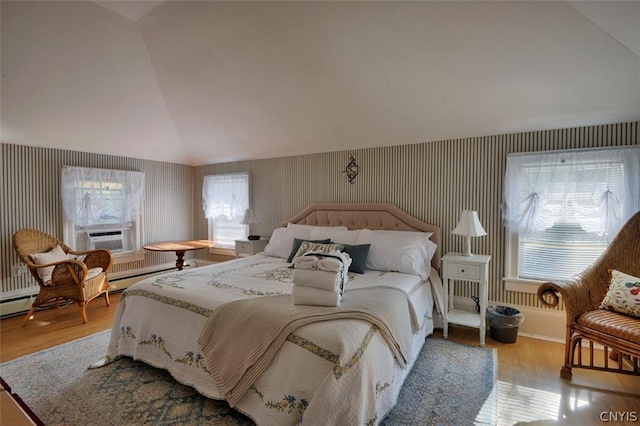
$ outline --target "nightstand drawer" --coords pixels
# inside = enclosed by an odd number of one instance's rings
[[[235,244],[235,249],[236,253],[244,253],[251,254],[252,251],[252,247],[250,242],[240,241],[236,241]]]
[[[235,240],[235,249],[236,257],[238,257],[242,254],[243,255],[253,255],[262,252],[265,248],[268,242],[268,239],[260,239],[256,240]]]
[[[447,265],[447,271],[449,278],[466,279],[471,279],[476,280],[480,279],[480,266],[464,264],[451,263]]]

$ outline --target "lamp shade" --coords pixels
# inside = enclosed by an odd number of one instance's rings
[[[485,230],[480,222],[476,211],[467,210],[463,210],[459,221],[456,227],[452,232],[454,234],[469,237],[474,237],[483,236],[487,235]]]
[[[251,224],[255,224],[259,223],[255,214],[253,210],[251,209],[246,209],[243,217],[240,222],[240,224],[250,225]]]

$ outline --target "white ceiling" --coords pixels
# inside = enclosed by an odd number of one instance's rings
[[[186,1],[1,1],[1,142],[86,151],[194,165],[421,142],[640,119],[640,2],[566,2],[562,1],[468,2]]]
[[[136,21],[140,18],[148,13],[157,6],[165,2],[164,0],[147,0],[141,1],[133,0],[92,0],[96,3],[115,12],[120,14],[133,21]]]

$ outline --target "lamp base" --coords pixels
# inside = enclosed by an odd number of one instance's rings
[[[472,254],[471,252],[470,237],[466,236],[465,237],[465,251],[462,253],[460,253],[464,256],[468,256],[469,258]]]
[[[258,240],[260,239],[260,235],[249,235],[248,238],[248,240]]]

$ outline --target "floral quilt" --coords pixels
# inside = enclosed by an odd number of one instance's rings
[[[399,366],[386,342],[377,328],[364,320],[342,319],[304,325],[289,335],[270,365],[235,407],[259,424],[271,425],[320,424],[376,425],[395,404],[403,381],[409,371]],[[291,292],[293,270],[284,259],[258,255],[207,266],[184,270],[146,279],[125,290],[118,307],[112,328],[109,347],[102,365],[124,355],[169,371],[178,382],[189,385],[210,398],[222,399],[205,364],[198,343],[198,337],[210,313],[220,305],[234,300],[272,295],[285,295]],[[370,286],[388,286],[400,288],[410,295],[410,300],[419,318],[421,330],[414,335],[410,366],[418,354],[426,336],[432,332],[433,290],[430,280],[422,281],[418,276],[366,270],[365,274],[349,274],[348,288],[360,288]],[[440,283],[436,273],[431,280]]]

